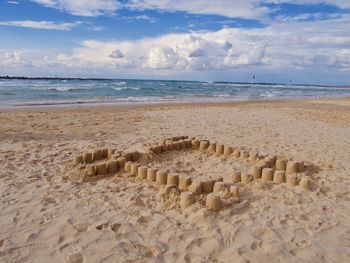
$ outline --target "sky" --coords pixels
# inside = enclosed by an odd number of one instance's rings
[[[199,80],[210,81],[250,81],[254,73],[257,82],[302,83],[333,84],[350,85],[350,0],[175,0],[0,0],[0,75],[21,76],[126,78]]]

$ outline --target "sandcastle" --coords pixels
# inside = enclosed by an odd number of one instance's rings
[[[312,189],[312,179],[304,174],[311,165],[285,158],[269,155],[262,155],[256,152],[219,143],[186,136],[179,136],[165,139],[148,148],[146,152],[130,151],[124,152],[106,148],[93,150],[74,157],[72,162],[63,170],[63,176],[73,182],[87,182],[122,174],[127,178],[134,178],[143,182],[154,184],[159,188],[170,186],[180,193],[179,199],[179,207],[184,210],[200,200],[205,200],[205,206],[214,211],[218,211],[224,208],[228,204],[227,200],[239,201],[239,187],[250,184],[257,180],[276,185],[284,184],[288,186],[299,186],[305,189]],[[151,165],[155,157],[175,151],[174,153],[181,151],[191,152],[196,151],[206,156],[212,155],[219,159],[224,158],[233,162],[243,162],[248,169],[244,171],[235,170],[227,171],[226,182],[223,182],[223,177],[217,178],[195,178],[185,175],[179,175],[168,170],[164,167],[155,167]]]

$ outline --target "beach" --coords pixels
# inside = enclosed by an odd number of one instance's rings
[[[0,215],[0,262],[230,262],[350,262],[350,99],[316,99],[199,104],[181,103],[149,105],[50,107],[33,107],[0,109],[0,190],[1,194]],[[186,209],[179,208],[176,200],[164,202],[159,197],[160,186],[154,183],[118,175],[89,182],[76,183],[63,179],[62,170],[76,155],[99,148],[114,148],[121,151],[130,150],[145,152],[154,142],[174,136],[189,136],[229,145],[233,147],[305,162],[315,167],[310,176],[313,186],[309,189],[285,184],[263,183],[258,179],[240,187],[240,197],[216,213],[200,203],[196,203]],[[188,152],[184,155],[180,152],[161,161],[173,169],[180,167],[194,176],[206,176],[208,172],[218,177],[229,169],[233,157],[216,157],[212,155]]]

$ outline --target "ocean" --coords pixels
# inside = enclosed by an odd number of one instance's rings
[[[138,80],[86,79],[0,79],[0,107],[37,106],[55,105],[60,106],[69,105],[105,103],[122,104],[176,102],[223,102],[257,100],[285,99],[296,98],[321,98],[350,97],[350,87],[310,85],[260,84],[240,83],[214,82],[179,81],[159,80]]]

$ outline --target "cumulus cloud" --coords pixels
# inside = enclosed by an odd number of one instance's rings
[[[224,62],[224,64],[228,66],[231,65],[254,65],[263,64],[263,59],[265,55],[266,45],[264,44],[249,44],[249,49],[244,52],[239,52],[239,50],[230,50],[229,54],[225,57]]]
[[[265,46],[255,44],[253,48],[246,43],[243,45],[235,47],[231,42],[235,39],[236,34],[241,34],[241,31],[233,32],[228,30],[222,31],[207,33],[171,34],[159,37],[130,41],[118,41],[106,42],[90,40],[83,42],[81,47],[75,50],[71,56],[61,55],[58,59],[64,64],[70,66],[94,65],[98,67],[119,66],[132,66],[145,69],[168,70],[213,70],[233,68],[245,65],[258,64],[262,62]],[[121,58],[124,63],[119,63]],[[126,51],[127,56],[123,55]],[[124,50],[123,54],[120,49]]]
[[[33,59],[32,55],[31,54],[24,51],[18,50],[0,50],[0,67],[12,68],[21,67],[35,66],[35,63],[38,62],[38,59]]]
[[[175,68],[177,63],[179,60],[179,56],[171,47],[163,46],[159,46],[161,47],[156,47],[151,49],[149,52],[148,56],[147,65],[154,69],[171,69]]]
[[[236,69],[254,65],[269,69],[299,69],[309,67],[332,67],[345,71],[349,70],[350,34],[346,27],[350,22],[350,15],[343,15],[337,19],[316,21],[279,21],[264,28],[245,29],[241,28],[226,28],[213,32],[197,32],[165,35],[157,37],[126,41],[102,41],[90,40],[82,42],[80,47],[76,48],[72,54],[65,54],[58,58],[59,62],[70,67],[79,66],[109,67],[120,68],[136,68],[140,70],[148,69],[166,71],[176,71],[187,70],[192,71]]]
[[[205,56],[205,53],[203,49],[197,49],[195,50],[189,54],[189,57],[201,57]]]
[[[11,66],[21,64],[23,63],[22,57],[22,53],[17,51],[18,52],[15,51],[11,52],[0,52],[0,65],[4,66],[13,65]]]
[[[117,49],[113,51],[110,55],[111,58],[119,59],[124,57],[124,54],[118,49]]]
[[[73,23],[57,23],[50,21],[37,21],[26,20],[22,21],[0,21],[0,25],[7,26],[23,27],[36,29],[57,30],[68,31],[82,23],[78,21],[77,21]]]

